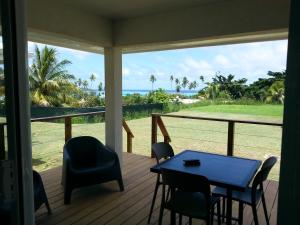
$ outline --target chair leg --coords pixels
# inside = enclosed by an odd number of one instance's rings
[[[192,225],[192,217],[189,217],[189,225]]]
[[[252,207],[251,205],[253,213],[254,225],[258,225],[258,219],[256,205],[254,204],[252,204]]]
[[[161,225],[162,225],[163,214],[164,208],[162,204],[161,205],[160,207],[159,220],[158,224]]]
[[[270,225],[267,211],[266,203],[264,193],[262,193],[262,198],[261,196],[262,200],[263,208],[264,212],[267,225]]]
[[[224,197],[222,197],[222,223],[226,222],[225,221],[226,209],[225,207],[226,203],[226,198]]]
[[[45,203],[48,213],[48,215],[51,215],[52,213],[52,211],[49,204],[48,200],[47,199]]]
[[[171,210],[170,216],[171,218],[170,217],[171,221],[171,225],[176,225],[176,215],[175,211]]]
[[[243,224],[243,203],[241,202],[239,202],[239,213],[238,220],[238,224],[241,225]]]
[[[149,215],[148,220],[148,225],[150,222],[153,211],[153,209],[154,207],[157,194],[159,185],[159,176],[156,182],[154,193],[152,201]]]
[[[168,201],[170,193],[170,187],[168,187],[166,199],[166,201]]]
[[[221,218],[220,213],[221,209],[220,202],[219,200],[217,203],[217,213],[218,221],[218,225],[221,225]]]
[[[179,214],[179,225],[182,225],[182,214]]]
[[[124,191],[124,187],[122,178],[119,178],[118,181],[119,187],[121,192]]]
[[[65,187],[64,194],[64,204],[70,204],[71,200],[71,196],[72,190],[73,189]]]
[[[214,219],[215,205],[211,208],[210,215],[210,219],[212,225],[214,220]]]

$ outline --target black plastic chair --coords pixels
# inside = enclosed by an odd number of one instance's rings
[[[265,217],[267,225],[270,225],[269,221],[265,199],[264,193],[263,182],[266,181],[270,171],[277,161],[277,157],[271,157],[265,160],[260,170],[256,175],[253,181],[252,186],[247,188],[244,192],[233,191],[232,196],[232,200],[239,201],[239,215],[238,220],[240,225],[243,223],[243,205],[245,204],[251,206],[253,213],[254,221],[255,225],[259,225],[258,224],[257,208],[256,207],[261,198]],[[223,202],[226,197],[226,189],[217,187],[213,191],[213,195],[223,197]],[[223,219],[225,214],[225,204],[223,204]]]
[[[152,150],[156,159],[158,165],[162,158],[163,159],[165,160],[174,156],[174,152],[173,149],[170,144],[162,142],[160,142],[152,145]],[[155,188],[153,197],[152,201],[149,215],[148,219],[148,223],[150,223],[151,218],[153,211],[154,206],[158,190],[159,187],[162,183],[160,176],[160,174],[157,174],[157,178]]]
[[[33,170],[33,179],[34,197],[34,205],[35,211],[36,211],[40,208],[42,204],[45,204],[48,211],[48,214],[52,214],[51,210],[47,197],[44,187],[42,179],[39,173],[38,172]]]
[[[73,189],[81,187],[86,186],[103,183],[108,181],[117,180],[121,191],[125,190],[124,189],[120,166],[119,160],[117,154],[105,146],[99,141],[96,138],[88,136],[81,136],[79,137],[72,138],[64,145],[63,158],[63,166],[62,183],[64,186],[64,203],[69,205],[71,198],[71,194]]]
[[[220,198],[211,195],[210,183],[206,177],[167,169],[162,169],[162,174],[163,188],[161,205],[159,219],[159,225],[163,224],[162,223],[164,209],[168,209],[171,210],[171,224],[175,224],[175,219],[176,213],[180,214],[179,221],[181,225],[182,219],[181,215],[188,216],[190,225],[192,222],[192,218],[202,219],[205,220],[207,225],[213,224],[213,221],[215,205],[217,205],[218,224],[221,225],[220,212]],[[165,189],[168,184],[171,190],[171,194],[170,199],[165,199]]]

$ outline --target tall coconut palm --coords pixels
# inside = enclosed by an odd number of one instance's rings
[[[150,81],[152,84],[152,90],[153,92],[153,87],[155,80],[156,82],[156,77],[153,75],[150,76]]]
[[[187,78],[188,77],[183,77],[182,84],[183,89],[187,89],[186,88],[189,82]]]
[[[171,91],[173,89],[172,86],[173,86],[174,76],[172,75],[170,76],[171,86]]]
[[[71,82],[75,77],[67,72],[66,67],[68,65],[72,63],[68,60],[64,60],[60,61],[57,58],[57,52],[55,48],[50,48],[46,46],[41,50],[36,46],[34,55],[33,62],[29,69],[29,78],[31,94],[32,102],[34,104],[47,106],[52,105],[58,105],[63,104],[63,98],[70,93],[69,92],[74,90],[75,85]]]
[[[77,82],[78,87],[80,88],[82,84],[82,79],[80,77]]]
[[[90,79],[91,83],[91,87],[92,87],[92,83],[96,80],[96,78],[95,74],[92,73],[89,79]]]
[[[195,89],[198,85],[197,81],[192,81],[194,82],[190,82],[188,87],[189,89],[190,90]]]
[[[199,78],[202,83],[204,83],[204,76],[202,75],[200,75]]]
[[[89,85],[87,80],[83,80],[82,85],[85,90],[88,88],[88,84]]]

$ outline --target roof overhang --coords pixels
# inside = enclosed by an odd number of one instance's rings
[[[144,0],[104,0],[100,1],[94,0],[59,0],[48,1],[44,0],[28,0],[28,22],[29,40],[49,44],[97,53],[103,53],[103,48],[114,46],[122,47],[125,53],[204,46],[258,41],[275,40],[287,38],[289,13],[289,0],[201,0],[173,1],[174,6],[168,7],[164,3],[172,3],[168,0],[163,2],[156,0],[152,1]]]

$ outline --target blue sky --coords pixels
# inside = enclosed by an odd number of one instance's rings
[[[191,81],[197,80],[199,83],[199,76],[203,75],[206,81],[211,81],[211,79],[218,71],[225,75],[232,74],[239,78],[247,78],[249,83],[260,77],[265,77],[268,71],[283,71],[286,67],[287,39],[280,41],[261,42],[244,44],[227,45],[210,47],[204,47],[185,49],[129,54],[123,55],[123,89],[151,89],[151,85],[149,78],[152,73],[156,76],[157,80],[154,85],[155,89],[159,87],[170,90],[171,86],[169,79],[170,75],[180,78],[185,76]],[[68,68],[69,72],[79,78],[88,80],[92,73],[96,75],[97,79],[90,87],[96,88],[100,81],[104,82],[104,59],[103,55],[85,52],[69,49],[59,47],[55,47],[59,54],[59,59],[69,59],[72,63]],[[29,42],[29,51],[33,52],[35,43]],[[37,46],[43,47],[42,43]]]

